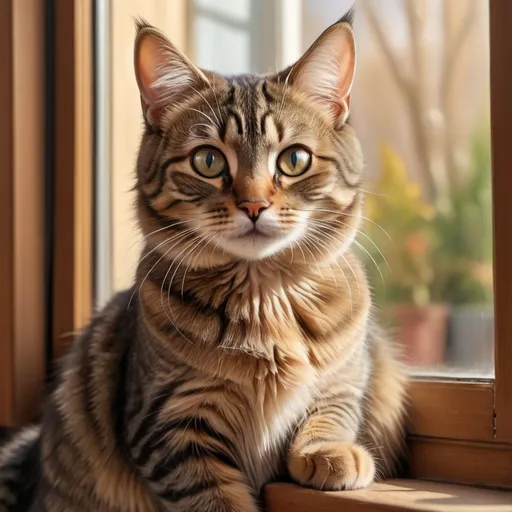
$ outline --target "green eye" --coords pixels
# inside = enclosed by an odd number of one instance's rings
[[[311,164],[311,154],[307,150],[300,146],[293,146],[283,151],[279,156],[277,161],[277,165],[280,171],[286,176],[295,177],[299,176],[307,171]]]
[[[195,152],[192,156],[191,163],[194,170],[199,174],[207,178],[216,178],[226,169],[227,165],[225,156],[218,150],[212,147],[203,147]]]

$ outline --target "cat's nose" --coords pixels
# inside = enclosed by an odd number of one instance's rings
[[[254,222],[257,220],[262,211],[271,206],[270,202],[262,199],[249,200],[247,199],[243,199],[237,202],[237,207],[245,212],[250,219]]]

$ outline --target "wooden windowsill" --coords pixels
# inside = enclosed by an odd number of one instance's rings
[[[414,511],[429,512],[512,512],[512,492],[497,490],[481,489],[465,486],[414,480],[392,480],[387,482],[373,484],[370,488],[356,491],[334,492],[323,492],[306,489],[290,484],[278,483],[267,486],[265,493],[265,499],[268,512],[377,512],[381,511],[392,512]]]

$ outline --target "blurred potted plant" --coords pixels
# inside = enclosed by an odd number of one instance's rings
[[[452,305],[450,317],[450,358],[457,366],[482,372],[492,371],[493,363],[493,333],[494,327],[492,301],[493,297],[492,247],[491,156],[489,130],[488,126],[483,125],[473,134],[470,146],[470,162],[463,182],[452,188],[450,196],[450,209],[444,212],[439,212],[436,218],[436,231],[443,240],[436,261],[438,294],[446,299]]]
[[[364,230],[372,242],[368,250],[377,264],[370,263],[368,267],[378,304],[389,304],[382,311],[384,315],[393,317],[399,340],[403,347],[405,361],[416,366],[430,366],[443,363],[445,354],[448,308],[436,292],[438,288],[434,286],[436,278],[434,262],[439,246],[439,240],[434,225],[436,213],[433,207],[423,200],[421,186],[409,178],[404,161],[390,146],[381,145],[382,170],[373,190],[366,198],[366,213],[371,222]],[[384,269],[381,252],[389,262],[390,270]],[[381,224],[387,230],[387,234],[380,228]]]

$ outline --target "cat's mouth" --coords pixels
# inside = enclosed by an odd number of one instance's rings
[[[247,240],[258,239],[266,239],[270,238],[270,236],[264,233],[255,226],[254,227],[248,230],[237,238]]]

